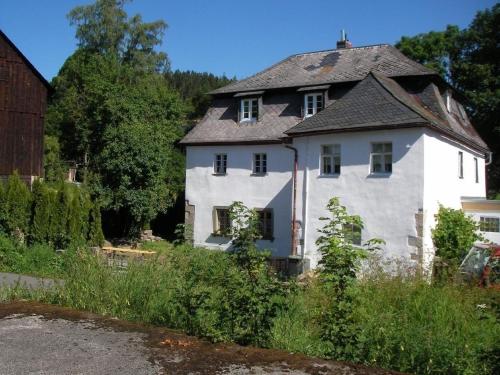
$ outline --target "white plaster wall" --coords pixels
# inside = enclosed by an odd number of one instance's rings
[[[186,150],[186,200],[195,207],[194,239],[195,245],[225,249],[229,245],[227,239],[212,236],[213,228],[213,206],[228,206],[235,201],[241,201],[249,208],[273,208],[274,241],[262,240],[257,242],[260,247],[272,250],[274,256],[286,256],[290,254],[291,238],[291,216],[293,152],[282,145],[223,145],[219,146],[189,146]],[[267,153],[267,176],[252,176],[253,153]],[[227,153],[227,174],[223,176],[213,175],[213,165],[215,153]]]
[[[327,214],[326,205],[329,199],[334,196],[339,197],[341,203],[347,207],[349,213],[360,215],[364,221],[365,227],[362,232],[362,241],[377,237],[386,240],[383,255],[388,258],[396,258],[411,261],[411,253],[417,250],[408,245],[408,236],[417,236],[415,215],[423,206],[424,173],[423,168],[424,157],[423,128],[348,133],[295,138],[294,145],[299,149],[299,166],[298,191],[299,201],[298,212],[302,218],[302,234],[303,242],[302,251],[305,257],[310,258],[312,267],[316,267],[319,257],[315,243],[318,236],[317,230],[325,224],[318,218]],[[393,173],[383,176],[371,175],[369,162],[372,142],[392,142],[393,150]],[[320,149],[322,144],[341,144],[341,174],[336,177],[328,177],[320,176]],[[307,191],[308,200],[304,200]]]
[[[485,161],[484,156],[434,131],[427,129],[424,136],[424,150],[425,154],[424,163],[425,172],[424,179],[424,260],[426,264],[430,263],[434,254],[434,249],[432,241],[432,229],[435,225],[435,216],[441,203],[445,207],[461,209],[461,197],[486,197],[485,178]],[[463,179],[459,178],[458,172],[459,168],[458,155],[459,150],[463,152]],[[474,157],[478,158],[479,182],[475,183],[475,174]]]

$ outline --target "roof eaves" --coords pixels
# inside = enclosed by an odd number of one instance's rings
[[[33,65],[27,58],[17,47],[0,28],[0,37],[3,37],[9,45],[9,46],[15,50],[15,51],[32,71],[37,77],[46,87],[51,94],[54,90],[53,88],[50,84],[43,76]]]

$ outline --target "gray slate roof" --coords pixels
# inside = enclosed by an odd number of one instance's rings
[[[290,106],[300,108],[302,97],[297,93],[272,97],[265,103],[261,120],[257,122],[243,123],[238,122],[236,118],[237,112],[237,101],[233,98],[215,98],[210,108],[203,118],[181,141],[182,144],[194,144],[223,143],[280,142],[281,138],[285,136],[284,132],[292,127],[301,121],[300,112],[296,113],[287,113]]]
[[[450,113],[446,110],[438,89],[433,83],[429,83],[422,91],[411,94],[394,80],[376,73],[370,73],[344,96],[314,116],[308,118],[284,133],[290,136],[297,136],[316,133],[388,128],[392,127],[397,128],[412,126],[427,126],[448,134],[452,136],[487,151],[487,146],[472,126],[464,112],[459,109],[460,104],[453,100]]]
[[[357,81],[362,79],[371,71],[391,77],[437,74],[435,72],[408,58],[394,47],[386,44],[372,46],[348,48],[298,54],[290,56],[267,69],[252,76],[215,90],[210,94],[220,94],[278,88],[309,86],[330,83]]]

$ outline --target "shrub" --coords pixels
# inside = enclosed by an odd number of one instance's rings
[[[16,171],[14,174],[9,177],[3,194],[4,196],[1,223],[4,232],[15,237],[23,242],[25,236],[28,232],[30,217],[31,194],[25,183],[21,179]]]
[[[478,224],[471,218],[465,215],[463,211],[444,207],[440,205],[438,213],[436,216],[437,222],[435,227],[432,231],[432,236],[434,244],[436,248],[436,255],[447,261],[452,261],[456,263],[463,259],[476,240],[482,239],[478,232]]]
[[[321,235],[316,242],[318,249],[322,256],[319,262],[319,278],[321,287],[325,290],[326,299],[320,309],[318,319],[321,326],[321,336],[324,341],[330,343],[330,355],[337,359],[343,359],[352,358],[358,340],[359,330],[352,321],[352,314],[356,303],[354,289],[357,274],[361,265],[360,261],[366,257],[367,251],[374,250],[381,240],[373,239],[368,241],[363,248],[352,244],[349,229],[354,226],[363,228],[363,223],[360,217],[355,215],[349,215],[346,208],[340,205],[338,198],[331,198],[327,206],[330,216],[319,218],[327,223],[319,231]]]

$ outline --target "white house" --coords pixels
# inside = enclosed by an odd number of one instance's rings
[[[462,199],[462,207],[465,213],[472,217],[479,225],[479,229],[485,240],[500,245],[500,200],[489,200],[469,198]]]
[[[226,208],[235,200],[259,211],[262,235],[259,246],[272,250],[274,257],[286,257],[316,267],[319,257],[315,243],[328,200],[335,195],[350,213],[361,215],[365,225],[363,229],[353,228],[353,242],[360,243],[373,237],[385,239],[384,255],[427,266],[434,253],[431,232],[439,203],[460,209],[462,197],[485,198],[485,167],[489,154],[488,148],[475,131],[452,89],[433,71],[407,58],[389,44],[352,48],[342,40],[335,49],[294,55],[255,75],[211,92],[214,101],[205,116],[180,142],[186,147],[186,223],[193,225],[194,243],[201,246],[226,249],[230,244],[230,239],[221,235],[230,224]]]

